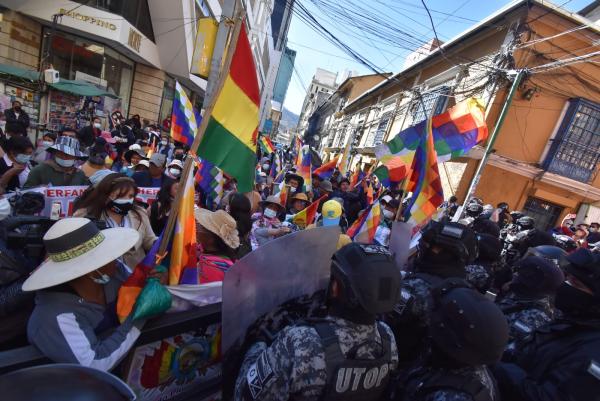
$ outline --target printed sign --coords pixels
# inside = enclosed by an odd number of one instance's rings
[[[164,401],[174,399],[189,393],[194,393],[206,386],[216,385],[218,392],[219,386],[218,381],[221,375],[220,350],[221,329],[220,324],[212,324],[205,327],[135,348],[128,371],[126,382],[142,401]]]
[[[45,194],[45,206],[41,216],[51,217],[55,219],[72,216],[73,212],[73,202],[89,187],[85,186],[59,186],[55,187],[36,188],[31,190]],[[141,187],[137,195],[136,200],[149,205],[156,199],[159,188],[145,187]]]

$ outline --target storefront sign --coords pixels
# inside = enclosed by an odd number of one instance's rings
[[[142,35],[134,29],[130,28],[129,30],[128,43],[129,46],[134,49],[138,52],[140,51],[140,47],[142,39]]]
[[[59,14],[81,21],[90,23],[91,24],[114,31],[118,30],[115,24],[94,17],[81,14],[73,11],[69,11],[63,8],[59,9]]]

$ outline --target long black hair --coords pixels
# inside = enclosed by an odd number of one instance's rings
[[[156,201],[158,202],[158,214],[159,218],[167,215],[171,208],[172,201],[170,192],[173,185],[178,183],[178,181],[172,180],[164,180],[164,181],[157,195]]]
[[[251,213],[251,203],[249,199],[244,195],[240,193],[235,193],[230,197],[229,206],[229,214],[233,217],[236,222],[237,227],[238,231],[240,237],[244,237],[250,232],[252,228]]]

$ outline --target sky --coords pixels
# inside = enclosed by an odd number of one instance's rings
[[[361,28],[352,27],[347,24],[340,24],[340,19],[325,8],[322,4],[343,5],[346,1],[334,0],[296,0],[308,8],[318,21],[360,54],[381,69],[390,72],[397,72],[402,69],[405,57],[418,41],[424,42],[434,37],[429,18],[420,0],[353,0],[358,4],[369,9],[374,13],[389,18],[397,29],[408,33],[414,40],[391,43],[387,41],[366,39]],[[351,59],[351,57],[323,38],[295,14],[291,22],[288,37],[288,47],[297,51],[295,66],[296,72],[292,77],[284,104],[287,109],[299,115],[308,86],[317,68],[321,68],[341,74],[345,70],[353,70],[361,74],[373,73],[368,68]],[[460,0],[456,1],[440,0],[425,0],[433,19],[438,36],[441,41],[446,41],[466,30],[512,1],[505,0]],[[570,11],[579,11],[593,0],[554,0],[555,4],[560,5]],[[319,9],[315,4],[321,4]],[[345,12],[341,7],[339,12]]]

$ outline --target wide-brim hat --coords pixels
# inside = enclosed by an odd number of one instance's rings
[[[281,201],[279,196],[275,195],[270,195],[272,196],[267,197],[265,201],[258,202],[262,207],[266,207],[270,204],[275,205],[281,210],[285,210],[285,206],[281,204]]]
[[[328,180],[324,180],[319,184],[319,188],[321,191],[332,192],[333,192],[333,187],[330,181]]]
[[[131,157],[132,157],[134,153],[139,155],[143,160],[147,160],[148,159],[145,152],[141,148],[134,148],[127,151],[124,156],[126,161],[130,163],[131,161]]]
[[[56,222],[43,237],[44,245],[49,257],[36,269],[32,273],[23,284],[22,291],[33,291],[52,287],[63,284],[90,273],[102,267],[121,256],[133,247],[139,239],[140,234],[134,229],[122,227],[99,230],[95,223],[86,218],[66,218]]]
[[[310,202],[307,195],[305,193],[299,192],[301,193],[297,193],[292,197],[292,201],[299,200],[308,203]]]
[[[51,153],[55,151],[59,151],[71,156],[82,159],[88,158],[88,155],[80,150],[79,141],[75,138],[63,136],[59,136],[54,144],[46,150]]]
[[[237,223],[233,217],[223,210],[218,210],[214,212],[207,209],[199,208],[195,208],[194,213],[196,222],[200,225],[219,237],[226,245],[233,249],[237,249],[240,245],[239,234],[237,228]]]

